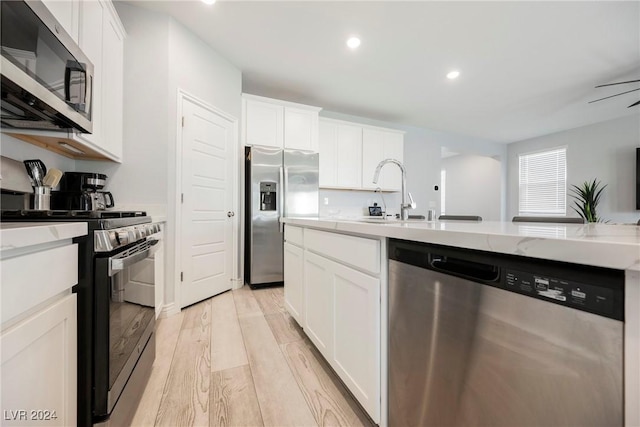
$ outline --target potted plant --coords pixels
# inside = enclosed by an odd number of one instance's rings
[[[601,182],[595,179],[591,182],[587,181],[583,182],[580,186],[572,185],[571,196],[575,199],[574,202],[575,206],[571,206],[577,213],[589,223],[598,222],[602,222],[602,219],[598,217],[596,210],[600,200],[603,191],[607,185],[601,186]]]

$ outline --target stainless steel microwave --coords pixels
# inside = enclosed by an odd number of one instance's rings
[[[3,129],[58,130],[74,129],[86,133],[92,133],[92,100],[93,66],[75,42],[41,1],[1,1],[1,38],[1,62],[0,66],[2,93],[1,100],[1,124]]]

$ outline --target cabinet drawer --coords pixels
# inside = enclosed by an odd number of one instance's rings
[[[304,239],[303,228],[287,225],[285,225],[285,241],[292,244],[302,247],[304,246]]]
[[[306,229],[304,237],[304,242],[305,248],[313,252],[320,254],[344,264],[350,265],[375,275],[379,275],[381,262],[381,249],[379,240],[351,236],[342,234],[319,231],[318,230]]]
[[[1,260],[0,264],[2,288],[1,319],[2,323],[34,307],[48,299],[74,286],[78,280],[78,253],[77,244],[73,244]]]

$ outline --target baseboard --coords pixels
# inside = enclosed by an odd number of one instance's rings
[[[166,305],[162,308],[162,309],[160,313],[159,318],[164,318],[172,316],[177,314],[181,311],[179,306],[175,303],[171,303]]]
[[[239,289],[243,287],[244,285],[244,280],[241,276],[240,278],[231,279],[232,287],[232,289]]]

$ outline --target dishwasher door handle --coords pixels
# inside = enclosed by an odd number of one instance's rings
[[[494,265],[481,263],[445,256],[434,254],[429,254],[429,265],[433,270],[445,273],[452,274],[477,281],[486,282],[497,282],[500,278],[500,267]]]

